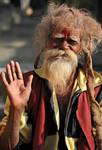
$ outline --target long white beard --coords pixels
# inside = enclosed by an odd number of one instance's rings
[[[62,56],[66,53],[62,51],[55,52],[54,51],[50,52],[52,51],[46,53],[48,54],[45,56],[45,60],[43,65],[45,69],[45,73],[47,76],[47,80],[48,78],[50,88],[52,89],[53,85],[54,86],[56,93],[60,95],[64,95],[62,94],[65,93],[68,81],[70,80],[71,75],[75,69],[77,65],[77,59],[76,54],[73,54],[73,52],[70,52],[70,54],[64,57]],[[58,54],[59,52],[59,56]],[[74,55],[76,56],[73,56]]]

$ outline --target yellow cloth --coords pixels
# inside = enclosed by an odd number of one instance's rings
[[[20,126],[20,138],[23,142],[28,143],[30,142],[31,138],[32,130],[32,126],[29,124],[27,124],[28,117],[26,112],[23,112],[21,117]],[[0,133],[1,135],[6,125],[8,118],[9,113],[10,103],[8,97],[7,97],[4,109],[4,113],[5,115],[1,121],[0,124]]]

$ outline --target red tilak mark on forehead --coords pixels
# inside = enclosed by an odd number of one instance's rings
[[[70,37],[70,31],[66,30],[68,29],[64,29],[63,28],[62,33],[65,37],[66,39],[69,35]]]

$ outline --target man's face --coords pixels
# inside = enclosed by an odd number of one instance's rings
[[[63,31],[57,32],[53,32],[53,34],[51,36],[48,44],[47,47],[51,49],[52,47],[52,49],[55,48],[61,50],[59,49],[66,51],[70,50],[76,53],[77,55],[80,51],[80,31],[77,29],[71,30],[64,28],[66,29],[61,30]]]
[[[53,32],[53,34],[52,34],[46,49],[45,54],[44,64],[43,64],[45,68],[45,72],[46,72],[48,78],[52,85],[54,85],[56,92],[61,94],[65,93],[67,84],[68,82],[71,78],[70,78],[73,73],[75,73],[75,72],[77,65],[77,54],[79,53],[80,49],[80,40],[79,36],[77,32],[71,32],[68,30],[65,29],[60,32]]]

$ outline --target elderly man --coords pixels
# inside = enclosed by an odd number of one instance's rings
[[[102,30],[100,24],[93,19],[88,13],[78,9],[74,8],[70,8],[66,5],[56,6],[50,5],[47,16],[43,17],[41,22],[38,26],[36,31],[35,38],[36,45],[38,46],[40,51],[35,64],[34,70],[24,74],[23,75],[18,62],[11,61],[10,63],[6,65],[6,76],[4,72],[1,72],[1,78],[2,80],[8,95],[4,111],[5,115],[1,122],[0,127],[0,149],[3,150],[47,150],[97,150],[95,149],[101,150],[102,148],[102,77],[98,72],[93,71],[92,62],[92,54],[102,39]]]

